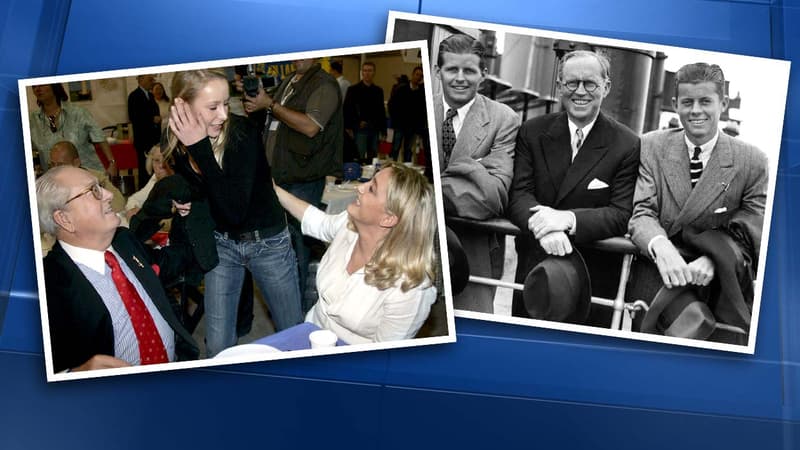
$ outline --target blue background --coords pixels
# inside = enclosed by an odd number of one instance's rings
[[[769,1],[633,0],[514,0],[505,2],[424,0],[248,0],[198,0],[117,2],[106,0],[7,0],[0,3],[0,128],[4,159],[0,167],[0,236],[5,236],[0,251],[0,449],[66,449],[175,447],[212,448],[388,448],[725,448],[800,449],[800,343],[797,269],[800,244],[793,230],[800,220],[792,206],[800,192],[800,76],[795,66],[790,81],[756,353],[748,356],[461,319],[457,320],[458,344],[47,384],[45,378],[17,84],[19,78],[382,43],[389,9],[767,57],[800,61],[800,0]]]

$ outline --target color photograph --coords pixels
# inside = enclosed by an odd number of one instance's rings
[[[416,42],[244,58],[20,80],[19,85],[47,377],[51,381],[416,346],[455,342],[453,310],[440,243],[446,240],[437,232],[444,218],[437,179],[438,161],[430,159],[428,112],[431,98],[427,48]],[[75,103],[73,85],[95,94]]]

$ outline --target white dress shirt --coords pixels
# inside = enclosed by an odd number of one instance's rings
[[[453,128],[456,138],[457,138],[471,106],[475,103],[475,96],[470,101],[461,107],[456,110],[457,115],[453,117]],[[447,103],[443,95],[442,97],[443,107],[444,117],[448,116],[447,115],[447,111],[451,108]]]
[[[568,119],[568,125],[570,133],[570,141],[572,149],[572,160],[573,162],[579,150],[576,146],[576,141],[575,137],[578,126]],[[586,142],[587,138],[595,123],[597,119],[596,117],[590,123],[583,127],[581,129],[583,135],[583,139],[582,144]]]
[[[699,146],[701,150],[699,157],[703,167],[705,168],[711,156],[713,150],[718,140],[719,134],[719,129],[709,141]],[[657,235],[652,238],[648,244],[648,252],[652,259],[655,260],[655,255],[653,251],[653,245],[656,240],[661,239],[667,239],[667,237],[663,235]],[[693,144],[684,132],[685,143],[686,143],[689,158],[690,162],[694,155],[694,149],[698,145]]]
[[[347,266],[358,238],[358,234],[347,228],[348,215],[346,211],[336,215],[329,215],[310,205],[304,213],[302,224],[302,233],[330,243],[319,265],[316,277],[318,301],[306,315],[306,321],[333,332],[342,340],[349,344],[356,344],[407,339],[414,337],[428,316],[431,306],[436,299],[436,288],[427,280],[404,293],[400,287],[400,279],[392,287],[382,290],[364,283],[365,272],[363,267],[352,274],[347,273]]]
[[[58,242],[95,289],[105,305],[111,317],[114,336],[114,357],[121,359],[133,365],[141,364],[138,342],[129,314],[122,300],[111,276],[111,271],[105,263],[104,252],[73,246],[62,241]],[[135,275],[128,267],[126,261],[110,246],[109,249],[116,257],[124,274],[133,285],[139,294],[151,315],[161,338],[170,361],[175,361],[175,346],[174,331],[162,316]]]

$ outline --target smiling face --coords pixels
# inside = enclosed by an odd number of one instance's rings
[[[109,191],[97,186],[101,195],[101,199],[97,199],[91,189],[99,181],[87,171],[83,169],[71,167],[63,167],[58,175],[58,183],[69,190],[68,202],[59,209],[54,212],[54,220],[58,226],[57,237],[69,243],[80,247],[98,250],[104,250],[109,246],[120,223],[120,219],[113,210],[111,203],[113,196]]]
[[[219,79],[211,79],[199,90],[196,96],[190,103],[192,110],[200,115],[206,123],[208,136],[213,138],[219,136],[223,126],[228,116],[229,90],[229,86],[226,81]]]
[[[571,121],[580,127],[584,127],[593,121],[599,113],[603,99],[607,96],[610,90],[610,81],[604,78],[602,66],[598,60],[591,56],[576,56],[563,63],[561,75],[558,85],[560,100]],[[586,88],[586,82],[596,85],[595,91],[589,92]],[[574,82],[579,82],[577,88],[573,91],[566,86]]]
[[[697,83],[679,83],[677,90],[677,97],[673,99],[673,104],[688,138],[694,145],[702,145],[714,137],[719,127],[719,120],[722,113],[728,106],[728,97],[719,95],[715,82],[706,81]]]
[[[387,195],[392,176],[392,169],[385,169],[379,171],[371,180],[360,185],[357,189],[358,195],[355,201],[348,205],[347,210],[352,220],[355,225],[382,226],[393,225],[391,218],[394,216],[386,210],[386,203]]]
[[[452,53],[448,52],[441,56],[442,64],[436,68],[436,75],[442,81],[443,94],[446,101],[449,106],[455,108],[459,108],[463,106],[473,99],[477,93],[479,87],[485,76],[485,71],[480,68],[480,56],[470,53]]]

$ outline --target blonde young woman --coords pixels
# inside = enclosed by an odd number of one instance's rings
[[[348,344],[388,341],[413,338],[425,321],[436,298],[434,256],[435,213],[432,188],[426,179],[416,171],[403,165],[390,162],[370,181],[359,186],[357,199],[340,215],[328,215],[276,186],[279,200],[286,210],[301,222],[303,233],[330,244],[320,263],[316,277],[319,299],[306,316],[306,321],[331,331]]]
[[[246,267],[266,298],[276,330],[288,328],[302,321],[296,260],[286,222],[286,216],[279,203],[271,181],[271,171],[256,127],[244,117],[228,114],[229,82],[223,73],[210,70],[192,70],[175,74],[171,87],[173,102],[170,115],[167,159],[173,158],[175,172],[183,176],[193,188],[193,205],[196,200],[207,200],[216,226],[213,231],[220,263],[205,275],[205,307],[207,352],[209,357],[237,343],[236,326],[237,308]]]

